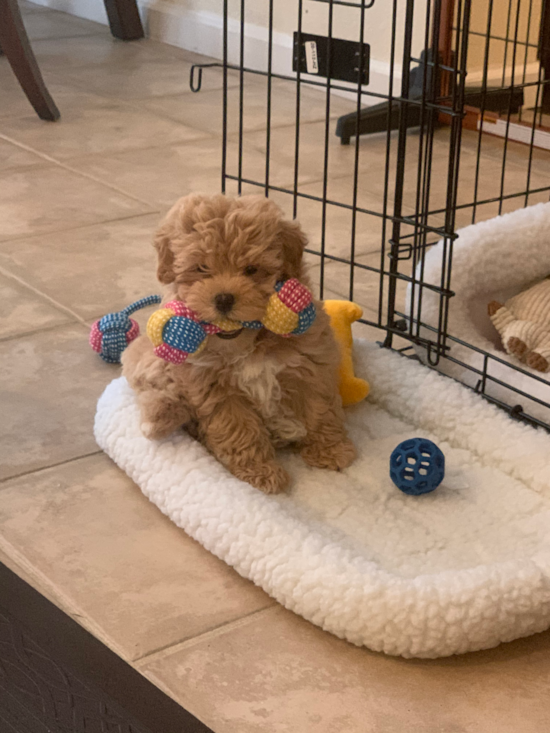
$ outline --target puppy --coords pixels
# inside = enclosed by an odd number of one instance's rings
[[[267,493],[281,492],[289,485],[289,476],[276,460],[276,447],[294,443],[307,465],[335,470],[346,468],[355,458],[354,446],[347,437],[338,385],[339,351],[322,305],[317,302],[317,319],[305,334],[286,338],[265,330],[246,329],[210,336],[204,351],[178,366],[157,357],[146,335],[135,339],[123,354],[123,372],[136,393],[140,409],[142,432],[150,439],[161,439],[184,425],[234,475]],[[158,255],[157,279],[167,286],[166,300],[182,299],[206,322],[224,317],[240,321],[262,320],[276,281],[293,277],[310,287],[302,262],[306,238],[298,224],[284,219],[280,208],[267,198],[252,196],[233,198],[222,196],[190,195],[178,201],[164,220],[154,242]]]

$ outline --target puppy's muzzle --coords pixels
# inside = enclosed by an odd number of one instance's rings
[[[230,293],[218,293],[214,299],[214,303],[216,308],[221,314],[225,316],[229,314],[233,308],[235,304],[235,296]]]

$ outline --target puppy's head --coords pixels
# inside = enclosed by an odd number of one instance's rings
[[[158,279],[165,284],[170,284],[174,294],[183,300],[205,321],[211,322],[224,318],[239,321],[261,320],[277,280],[302,277],[302,255],[307,239],[297,223],[285,220],[278,206],[266,198],[254,196],[235,198],[218,195],[210,196],[195,194],[180,199],[169,212],[156,236],[155,245],[158,255]]]

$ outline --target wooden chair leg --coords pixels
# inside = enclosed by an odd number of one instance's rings
[[[104,0],[105,7],[108,17],[111,32],[113,36],[122,40],[136,40],[144,37],[144,33],[137,6],[136,0]]]
[[[0,0],[0,47],[8,60],[24,92],[40,118],[45,120],[54,121],[60,117],[60,113],[46,87],[26,33],[19,8],[16,0]]]

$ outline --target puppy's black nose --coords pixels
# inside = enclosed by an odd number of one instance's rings
[[[229,293],[220,293],[215,296],[214,301],[216,307],[219,312],[225,315],[229,313],[232,309],[235,303],[235,298],[233,294]]]

